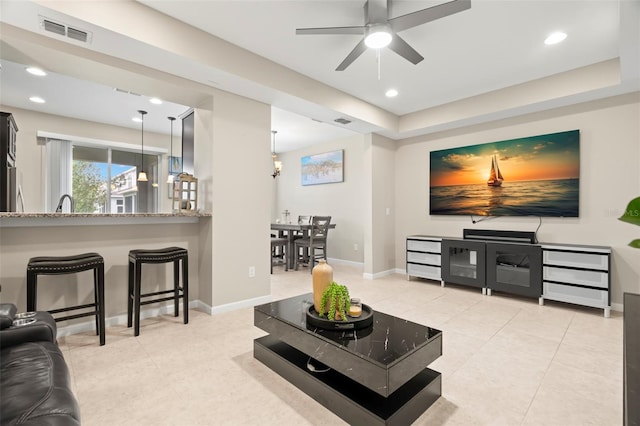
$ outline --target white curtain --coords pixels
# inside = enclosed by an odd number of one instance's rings
[[[45,196],[46,202],[46,212],[54,212],[62,195],[67,194],[72,195],[72,145],[71,141],[66,140],[46,139],[46,192]],[[64,203],[64,212],[69,212],[70,204],[68,201]]]

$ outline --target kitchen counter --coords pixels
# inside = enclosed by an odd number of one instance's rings
[[[182,223],[197,223],[202,218],[212,217],[211,213],[199,212],[163,213],[107,214],[95,213],[97,214],[85,213],[27,213],[5,212],[0,214],[0,228],[17,227],[52,226],[81,226],[104,225],[136,225]]]

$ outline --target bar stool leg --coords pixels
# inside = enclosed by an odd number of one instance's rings
[[[27,271],[27,311],[36,311],[37,289],[37,274],[31,271]]]
[[[127,315],[128,313],[127,322],[127,326],[128,328],[132,327],[133,323],[133,315],[134,293],[134,264],[131,260],[128,263],[128,298]]]
[[[138,336],[140,332],[140,310],[141,288],[141,274],[142,262],[135,262],[135,268],[134,291],[134,307],[135,313],[134,332],[134,336]]]
[[[104,264],[99,264],[97,272],[98,276],[98,307],[100,338],[100,346],[105,345],[106,336],[105,319],[105,305],[104,282]]]
[[[101,331],[99,318],[100,308],[101,307],[99,295],[99,271],[98,267],[93,269],[94,291],[94,295],[95,315],[96,335],[101,335],[100,331]]]
[[[174,288],[174,317],[179,317],[179,309],[180,289],[179,285],[180,271],[180,260],[178,259],[173,261]]]
[[[183,288],[183,308],[184,324],[188,324],[189,320],[189,303],[188,280],[188,256],[182,257]]]

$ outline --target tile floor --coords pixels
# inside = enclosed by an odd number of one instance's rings
[[[599,310],[552,302],[540,307],[536,300],[504,295],[481,296],[480,290],[455,286],[440,287],[438,283],[422,280],[407,281],[405,275],[394,275],[375,280],[364,280],[359,267],[335,265],[333,279],[349,287],[351,294],[378,310],[443,330],[443,356],[430,366],[443,374],[443,396],[416,421],[415,425],[620,425],[622,421],[622,314],[615,312],[606,320]],[[60,345],[71,369],[74,391],[80,404],[83,426],[150,425],[338,425],[344,422],[252,357],[252,340],[266,334],[253,326],[253,308],[212,316],[196,311],[190,312],[190,323],[183,326],[181,317],[165,316],[143,320],[139,338],[123,325],[107,329],[107,346],[100,347],[96,336],[89,333],[60,338]],[[307,268],[294,273],[275,267],[271,283],[273,299],[279,299],[311,291],[311,278]]]

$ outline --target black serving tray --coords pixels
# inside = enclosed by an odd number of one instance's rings
[[[353,317],[347,316],[347,320],[329,320],[326,316],[320,317],[313,305],[310,305],[306,313],[307,321],[307,325],[311,325],[320,328],[330,330],[348,330],[361,329],[372,326],[373,320],[373,311],[370,306],[362,303],[362,314],[358,317]]]

